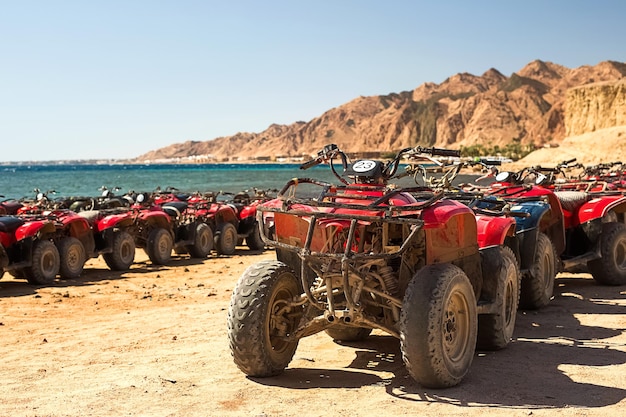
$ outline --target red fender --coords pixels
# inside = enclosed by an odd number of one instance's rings
[[[171,221],[169,215],[163,211],[159,210],[151,210],[147,211],[141,211],[138,216],[140,221],[147,222],[152,222],[157,223],[161,227],[168,228],[169,230]]]
[[[105,217],[96,222],[96,228],[98,232],[102,232],[104,230],[119,226],[123,223],[130,223],[131,221],[128,213],[117,214],[109,215]]]
[[[431,206],[423,209],[422,218],[425,222],[424,229],[426,233],[426,242],[427,264],[450,262],[477,254],[478,250],[477,227],[475,214],[470,208],[455,200],[442,200]]]
[[[36,236],[39,233],[54,233],[56,229],[55,225],[51,222],[44,220],[39,221],[34,221],[28,222],[18,228],[15,233],[15,237],[17,241]]]
[[[496,217],[481,215],[476,215],[477,227],[477,234],[478,244],[480,248],[484,248],[503,244],[507,236],[514,236],[515,232],[516,223],[514,219],[509,217]]]
[[[619,212],[626,212],[626,197],[619,195],[612,195],[610,196],[600,196],[589,201],[582,205],[578,211],[578,219],[581,224],[596,219],[601,218],[611,210],[615,210]]]
[[[256,215],[256,210],[257,212],[256,206],[244,206],[246,207],[242,208],[239,214],[239,218],[242,220],[249,217],[255,217]]]
[[[465,205],[455,200],[439,200],[437,203],[423,209],[421,218],[424,222],[424,229],[440,228],[444,228],[450,219],[455,216],[463,214],[470,214],[474,217],[473,211]]]

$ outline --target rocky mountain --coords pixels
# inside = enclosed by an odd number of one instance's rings
[[[439,84],[425,83],[413,90],[378,96],[359,97],[338,107],[334,108],[307,122],[298,122],[288,125],[272,125],[261,133],[241,133],[205,141],[189,141],[154,150],[138,157],[137,161],[175,160],[179,158],[202,161],[253,160],[312,155],[328,143],[334,143],[348,153],[393,152],[405,147],[420,145],[458,148],[479,144],[485,147],[502,146],[513,143],[538,147],[548,144],[556,146],[568,135],[580,134],[598,128],[626,124],[624,113],[626,107],[623,81],[626,76],[626,63],[605,61],[593,66],[584,66],[572,69],[549,62],[535,60],[508,77],[492,68],[480,76],[464,73],[454,75]]]

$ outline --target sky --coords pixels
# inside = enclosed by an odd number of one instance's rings
[[[508,77],[536,58],[572,68],[609,60],[626,62],[625,0],[432,1],[412,0],[286,0],[282,1],[142,0],[26,0],[20,1],[0,0],[0,162],[132,158],[162,147],[191,140],[204,141],[241,132],[262,132],[271,125],[307,121],[358,97],[410,91],[426,82],[440,83],[460,71],[480,75],[493,67]]]

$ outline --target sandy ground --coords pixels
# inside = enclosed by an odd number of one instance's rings
[[[414,382],[404,369],[397,340],[377,331],[365,341],[340,346],[323,333],[301,340],[293,362],[282,376],[264,379],[248,379],[233,363],[228,346],[226,319],[230,296],[239,276],[250,263],[275,257],[272,251],[260,253],[241,248],[231,257],[211,257],[202,261],[176,257],[168,268],[152,266],[141,250],[137,254],[137,262],[128,273],[112,273],[101,260],[90,260],[81,279],[57,282],[51,287],[33,287],[6,274],[0,282],[0,325],[2,365],[0,369],[0,416],[398,416],[405,415],[428,416],[623,416],[626,411],[626,295],[625,287],[600,287],[588,275],[559,275],[554,302],[540,311],[518,313],[515,337],[509,348],[496,352],[477,352],[470,373],[458,387],[441,390],[424,389]]]

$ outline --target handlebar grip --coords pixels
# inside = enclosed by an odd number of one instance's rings
[[[431,147],[429,148],[422,148],[422,151],[426,153],[430,153],[431,155],[456,157],[460,157],[461,155],[461,151],[459,150],[455,150],[440,148]]]
[[[494,160],[481,158],[479,161],[481,163],[485,165],[492,166],[500,166],[502,165],[502,161],[500,160]]]
[[[573,158],[569,160],[567,160],[562,162],[561,165],[568,165],[576,161],[577,159],[578,158]]]
[[[300,165],[300,169],[303,170],[305,170],[317,165],[321,163],[321,159],[320,158],[316,158],[316,159],[311,160],[304,163]]]

